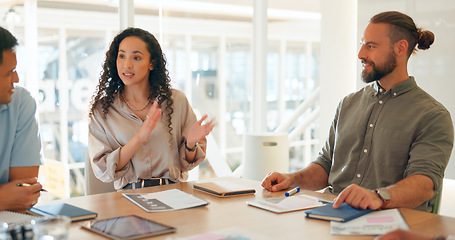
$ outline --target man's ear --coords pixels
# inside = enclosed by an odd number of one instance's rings
[[[406,40],[402,39],[403,40],[400,40],[393,45],[395,45],[394,47],[395,53],[397,57],[406,56],[407,56],[407,52],[409,44],[408,43]]]

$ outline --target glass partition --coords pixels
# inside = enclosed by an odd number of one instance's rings
[[[23,86],[30,80],[25,73],[29,68],[27,46],[34,46],[26,38],[25,32],[36,30],[36,51],[38,79],[38,89],[32,90],[39,103],[40,128],[43,140],[43,147],[46,164],[41,167],[40,179],[48,190],[60,197],[84,195],[84,166],[88,134],[87,121],[89,101],[96,87],[107,47],[118,30],[117,1],[95,1],[81,3],[76,1],[55,1],[59,4],[50,4],[46,1],[37,1],[36,9],[28,9],[37,12],[36,29],[24,23],[26,8],[23,4],[0,4],[0,14],[8,15],[0,25],[9,29],[19,38],[21,45],[18,49],[18,70]],[[242,162],[243,134],[251,130],[252,78],[253,1],[234,3],[227,1],[206,4],[206,8],[197,10],[191,9],[173,8],[169,2],[163,1],[159,4],[154,1],[135,1],[135,25],[151,32],[160,40],[166,58],[172,86],[185,92],[197,114],[207,114],[217,119],[218,125],[212,133],[213,144],[222,161],[226,161],[231,171],[235,171]],[[267,58],[267,115],[267,129],[272,132],[317,88],[319,79],[319,40],[318,31],[308,30],[318,25],[319,20],[305,20],[305,7],[300,4],[294,7],[286,1],[282,1],[284,14],[276,14],[280,6],[271,0],[269,22],[269,44]],[[292,170],[300,168],[315,155],[314,145],[318,140],[314,133],[317,124],[313,124],[290,148]],[[216,161],[205,161],[197,171],[197,178],[215,177]],[[300,26],[296,32],[288,30]],[[195,1],[182,1],[190,4]],[[204,5],[205,1],[196,1]],[[233,11],[225,9],[238,9]]]

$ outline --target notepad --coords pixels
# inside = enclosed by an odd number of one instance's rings
[[[249,194],[254,194],[256,189],[247,187],[229,181],[223,180],[214,180],[216,181],[194,183],[193,186],[196,190],[198,190],[215,195],[219,197],[228,197],[244,195]]]
[[[53,216],[62,215],[70,217],[72,221],[79,221],[96,218],[97,217],[97,213],[84,209],[65,203],[61,203],[57,204],[53,204],[40,206],[36,206],[28,209],[26,212],[33,215],[44,216]]]
[[[333,209],[333,202],[324,206],[316,208],[306,211],[306,217],[311,218],[325,220],[341,222],[347,222],[351,220],[369,213],[373,212],[375,210],[368,209],[364,210],[351,207],[351,206],[346,203],[342,203],[338,209]]]
[[[318,198],[313,197],[302,194],[295,194],[294,196],[288,197],[269,198],[267,199],[255,201],[248,201],[247,204],[256,207],[277,213],[283,213],[301,210],[305,210],[317,207],[323,206],[325,204],[320,202]]]
[[[172,189],[158,192],[148,193],[133,194],[123,193],[122,195],[135,204],[140,207],[144,210],[148,212],[156,212],[176,210],[205,206],[210,203],[191,194],[185,192],[178,189]]]

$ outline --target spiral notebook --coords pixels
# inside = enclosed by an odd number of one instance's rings
[[[0,211],[0,222],[5,222],[9,224],[19,224],[30,223],[31,220],[39,219],[42,218],[38,216],[34,216],[27,214],[26,214],[10,211]]]

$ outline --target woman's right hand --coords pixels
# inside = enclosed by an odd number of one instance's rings
[[[136,135],[142,144],[144,144],[149,140],[150,136],[156,125],[156,124],[160,118],[162,112],[160,108],[158,107],[158,103],[155,101],[152,105],[143,124],[141,128]]]
[[[124,146],[120,148],[119,161],[117,165],[116,170],[117,171],[121,170],[130,160],[133,156],[139,149],[140,147],[148,141],[157,123],[160,118],[162,112],[159,108],[156,100],[152,105],[148,112],[147,116],[141,128],[131,140]]]

